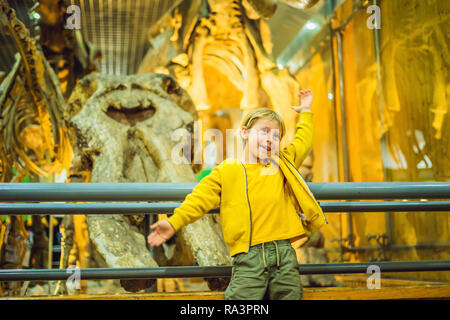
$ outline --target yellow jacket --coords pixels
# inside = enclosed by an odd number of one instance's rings
[[[249,203],[247,189],[246,169],[239,159],[226,159],[212,170],[210,174],[202,179],[193,189],[192,193],[187,195],[182,205],[174,210],[174,214],[168,220],[177,232],[182,227],[195,221],[211,210],[220,206],[220,215],[223,237],[230,250],[230,256],[243,252],[248,252],[250,246],[252,233],[251,216],[252,212]],[[312,147],[313,127],[311,112],[303,112],[296,127],[297,131],[293,143],[279,151],[279,157],[272,157],[282,171],[288,184],[286,189],[296,208],[299,215],[293,215],[286,220],[279,223],[292,223],[292,219],[302,219],[303,230],[299,230],[300,235],[309,236],[327,222],[321,208],[310,191],[297,169],[309,153]]]

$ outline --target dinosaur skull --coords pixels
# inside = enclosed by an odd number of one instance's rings
[[[195,181],[192,170],[187,164],[175,164],[170,158],[172,149],[178,141],[172,141],[172,133],[180,127],[192,131],[193,122],[196,118],[195,109],[188,95],[171,77],[160,74],[140,74],[125,77],[93,75],[84,78],[70,99],[68,114],[75,150],[76,160],[71,171],[72,178],[85,177],[83,173],[90,172],[90,182],[190,182]]]

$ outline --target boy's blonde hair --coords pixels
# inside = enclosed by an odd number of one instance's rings
[[[272,120],[276,120],[279,123],[281,131],[280,134],[280,140],[284,135],[286,130],[285,128],[285,124],[283,120],[279,114],[273,110],[266,108],[259,108],[249,112],[243,119],[241,124],[241,128],[245,126],[245,127],[249,129],[255,124],[257,120],[263,118],[267,118]]]

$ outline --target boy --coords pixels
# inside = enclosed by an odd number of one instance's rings
[[[258,300],[268,297],[272,299],[301,299],[302,289],[296,255],[291,242],[315,232],[326,222],[323,212],[297,170],[310,151],[312,144],[312,94],[310,90],[302,90],[299,95],[301,99],[301,105],[292,109],[301,114],[294,141],[288,146],[279,151],[279,143],[285,132],[284,122],[278,114],[270,109],[262,108],[251,111],[242,122],[241,135],[244,141],[244,154],[241,160],[227,159],[213,169],[209,175],[202,179],[168,220],[159,221],[151,226],[152,232],[147,239],[150,246],[159,246],[170,238],[182,227],[197,220],[204,214],[220,205],[220,217],[224,239],[230,250],[233,265],[231,281],[225,292],[225,299],[239,299]]]

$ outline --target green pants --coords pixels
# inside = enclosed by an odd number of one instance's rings
[[[232,259],[232,277],[229,285],[225,292],[225,300],[261,300],[265,298],[273,300],[287,299],[288,300],[297,300],[301,299],[302,293],[302,286],[299,272],[297,259],[295,251],[288,240],[282,240],[251,246],[248,252],[235,255]]]

